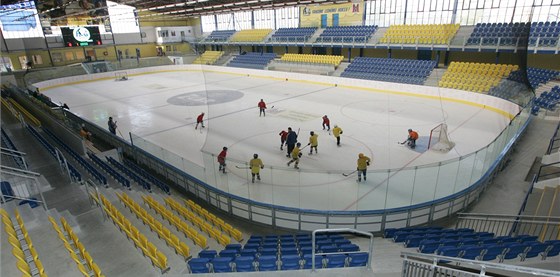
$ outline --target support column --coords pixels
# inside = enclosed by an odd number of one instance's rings
[[[388,49],[388,58],[392,58],[392,49]]]
[[[353,49],[349,48],[348,49],[348,61],[350,64],[351,60],[351,50]]]

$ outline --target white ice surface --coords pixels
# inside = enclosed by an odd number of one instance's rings
[[[287,206],[315,209],[348,210],[378,209],[418,203],[445,196],[469,185],[463,181],[472,175],[472,165],[456,179],[457,167],[449,170],[433,168],[420,171],[407,168],[440,162],[466,155],[486,146],[511,122],[508,117],[480,106],[454,101],[441,101],[428,98],[382,92],[359,90],[315,84],[208,72],[166,72],[133,76],[127,81],[105,80],[73,84],[42,91],[55,102],[66,102],[73,112],[106,129],[109,115],[116,119],[119,132],[128,140],[130,132],[187,160],[192,175],[225,191],[258,201]],[[298,172],[286,166],[286,152],[279,149],[280,141],[279,132],[290,127],[299,132],[299,141],[306,145],[311,129],[319,134],[319,154],[308,156],[306,147]],[[236,90],[243,93],[243,97],[230,102],[200,106],[181,106],[168,103],[168,98],[185,93],[206,90]],[[442,122],[448,123],[450,140],[457,145],[448,153],[426,151],[429,130]],[[267,167],[261,172],[263,181],[252,184],[247,170],[234,167],[250,160],[253,154],[257,152]],[[344,177],[339,173],[355,171],[358,153],[363,153],[374,160],[369,169],[367,182],[355,183],[356,176]],[[321,128],[321,117],[326,114],[331,120],[331,128],[337,124],[343,129],[342,146],[337,148],[335,138]],[[203,151],[217,155],[223,146],[228,146],[228,175],[218,174],[216,158],[204,155]],[[398,144],[406,138],[408,127],[417,130],[420,135],[417,149],[413,150]],[[193,129],[196,116],[204,111],[206,128],[201,131]],[[262,97],[269,107],[266,117],[259,117],[257,103]],[[419,186],[438,176],[448,180],[447,184]],[[391,181],[390,190],[386,191],[388,177]]]

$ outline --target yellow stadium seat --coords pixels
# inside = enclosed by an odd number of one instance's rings
[[[92,269],[94,273],[94,276],[97,277],[101,277],[103,276],[99,267],[97,264],[93,262],[92,265]]]
[[[35,259],[35,264],[37,268],[38,273],[40,276],[44,276],[45,272],[44,266],[43,265],[41,261],[37,259],[36,261]]]
[[[89,271],[85,268],[83,264],[79,263],[76,265],[78,266],[78,270],[86,277],[90,277],[90,275]]]
[[[19,260],[16,263],[17,268],[22,272],[23,276],[27,276],[31,277],[31,271],[29,266],[26,262]]]

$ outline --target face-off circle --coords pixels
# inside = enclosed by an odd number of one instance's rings
[[[169,104],[181,106],[198,106],[219,104],[233,101],[243,97],[244,94],[242,92],[235,90],[208,90],[206,91],[198,91],[186,93],[174,96],[168,99],[167,101]]]

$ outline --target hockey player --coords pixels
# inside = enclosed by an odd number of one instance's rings
[[[249,165],[250,166],[252,178],[252,183],[256,182],[255,181],[255,175],[259,181],[261,180],[260,175],[260,169],[263,169],[264,167],[262,160],[258,158],[258,154],[255,154],[254,153],[252,161],[251,159]]]
[[[226,173],[225,169],[226,167],[225,159],[226,157],[228,148],[227,147],[223,147],[223,149],[219,154],[217,157],[217,158],[219,165],[219,171],[221,171],[224,173]]]
[[[408,129],[408,137],[404,142],[400,143],[403,144],[407,143],[407,144],[410,148],[414,149],[416,145],[416,140],[417,140],[419,136],[417,132],[412,130],[413,129]]]
[[[287,153],[286,157],[290,157],[290,155],[295,146],[297,142],[297,136],[296,132],[292,131],[292,130],[290,126],[288,129],[288,134],[286,140],[287,149]]]
[[[298,142],[291,153],[291,158],[292,158],[287,164],[289,167],[292,162],[295,162],[294,168],[297,169],[299,169],[298,165],[299,163],[299,159],[301,156],[302,155],[300,151],[301,143]]]
[[[289,133],[284,130],[283,130],[278,134],[280,135],[281,143],[280,150],[283,150],[283,145],[285,144],[288,134]]]
[[[262,98],[258,104],[259,110],[260,110],[259,115],[259,116],[263,115],[263,116],[267,115],[265,113],[266,108],[267,110],[266,104],[263,100]]]
[[[365,182],[367,179],[366,175],[367,171],[367,166],[369,166],[371,161],[371,159],[363,154],[364,153],[360,153],[358,156],[357,164],[358,182],[361,182],[361,176],[363,173],[364,179]]]
[[[333,129],[333,134],[335,137],[337,141],[337,146],[341,147],[340,146],[340,135],[343,134],[343,131],[339,126],[335,125]]]
[[[312,155],[313,149],[315,149],[315,153],[317,154],[318,139],[318,135],[313,132],[315,131],[311,131],[310,134],[309,141],[308,145],[310,145],[310,148],[309,155]]]
[[[195,128],[196,130],[199,124],[201,124],[201,127],[204,128],[205,128],[204,124],[203,123],[203,118],[205,114],[203,111],[199,116],[198,114],[197,121]]]
[[[324,131],[326,126],[327,127],[327,131],[330,131],[330,121],[328,117],[326,116],[328,115],[324,115],[322,118],[323,120],[323,122],[322,125]]]

